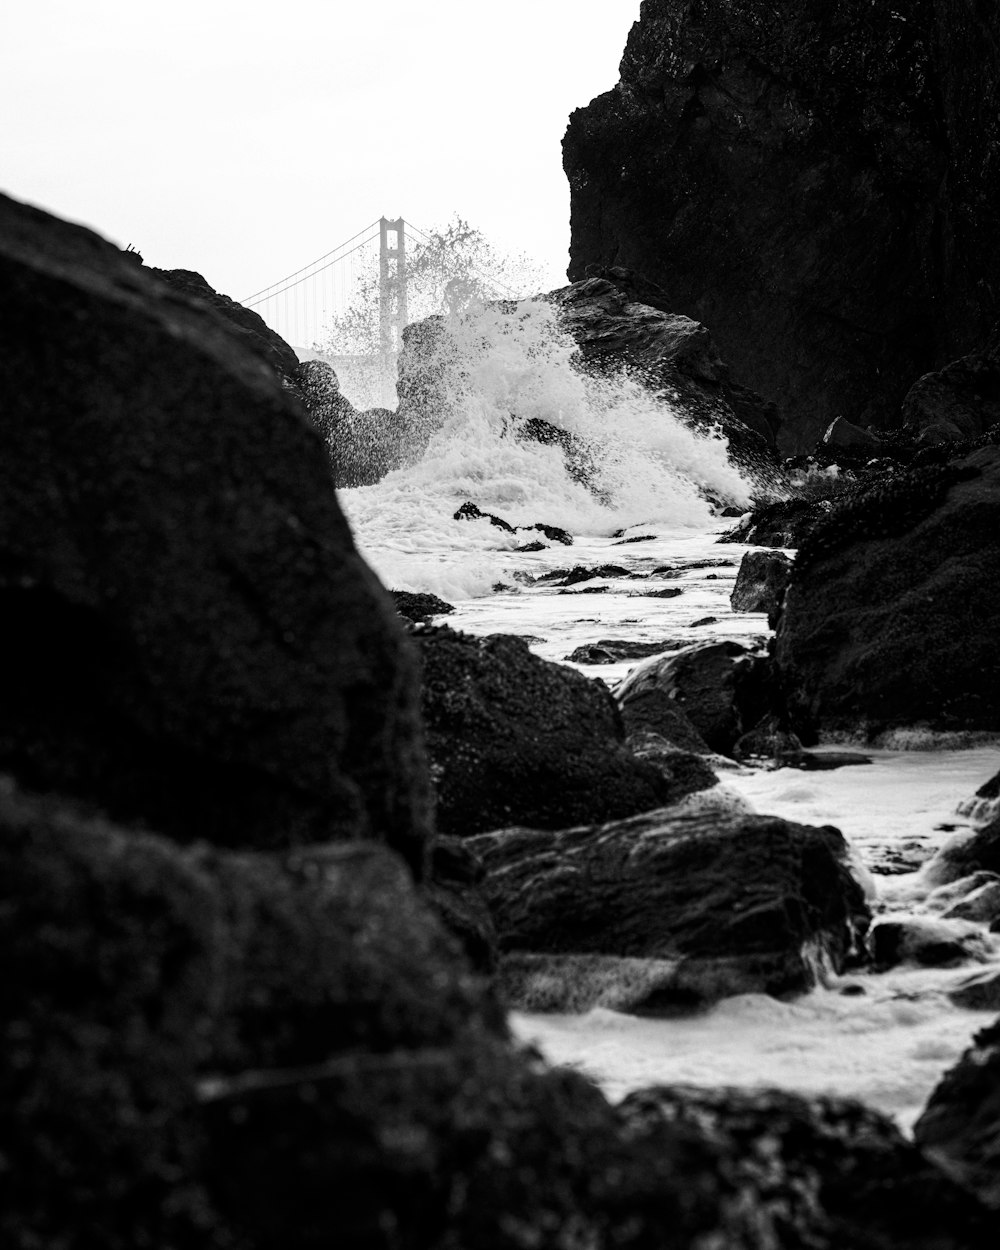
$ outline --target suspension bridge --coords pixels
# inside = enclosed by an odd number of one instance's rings
[[[365,406],[395,404],[396,363],[409,313],[408,255],[433,243],[430,234],[406,220],[381,217],[335,248],[300,269],[241,300],[244,306],[252,308],[295,350],[300,359],[322,359],[330,363]],[[347,344],[330,331],[351,310],[363,321]],[[492,295],[511,297],[514,293],[494,279],[484,284]],[[368,295],[377,307],[359,307],[358,300]],[[377,286],[371,287],[377,273]]]

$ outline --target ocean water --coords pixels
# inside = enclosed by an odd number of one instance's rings
[[[745,547],[717,542],[731,522],[717,515],[722,503],[748,508],[754,487],[729,464],[723,439],[695,433],[666,405],[626,376],[598,381],[581,377],[572,367],[573,344],[557,329],[549,306],[535,303],[510,314],[494,308],[472,308],[448,324],[456,367],[427,454],[373,486],[340,493],[360,550],[388,587],[436,593],[456,606],[447,623],[473,634],[506,633],[522,635],[542,658],[563,663],[576,648],[608,638],[684,645],[725,637],[749,643],[768,636],[763,615],[732,613],[728,600]],[[709,1011],[681,1019],[636,1018],[601,1009],[577,1016],[514,1014],[514,1029],[551,1059],[589,1072],[614,1099],[650,1083],[679,1081],[708,1085],[772,1086],[859,1097],[909,1127],[944,1070],[952,1065],[990,1015],[957,1009],[947,990],[1000,961],[997,935],[986,935],[982,961],[948,969],[899,968],[885,973],[857,972],[789,1003],[754,994],[726,1000]],[[955,811],[1000,765],[1000,742],[939,740],[906,734],[872,752],[872,765],[815,773],[727,765],[720,784],[759,812],[841,828],[868,869],[875,911],[906,915],[935,914],[927,901],[933,885],[920,867],[946,839],[968,828],[971,817]],[[537,553],[517,551],[539,532],[506,533],[485,520],[455,521],[452,514],[467,500],[515,525],[554,524],[574,535],[572,547],[553,542]],[[568,469],[560,448],[519,440],[520,425],[533,418],[558,426],[585,446],[590,479],[584,484]],[[607,575],[564,588],[536,582],[542,575],[575,567],[615,566]],[[636,662],[575,666],[613,686]]]

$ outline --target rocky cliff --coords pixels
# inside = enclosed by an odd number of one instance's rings
[[[998,311],[1000,256],[993,239],[991,206],[1000,194],[1000,121],[993,106],[1000,83],[1000,11],[983,0],[914,0],[903,9],[866,0],[645,0],[622,59],[620,84],[572,115],[564,143],[564,163],[571,187],[571,279],[583,278],[590,266],[625,265],[644,272],[665,289],[673,309],[706,324],[742,382],[779,404],[789,419],[783,437],[785,451],[805,449],[838,414],[860,424],[893,425],[908,387],[922,374],[981,345]]]

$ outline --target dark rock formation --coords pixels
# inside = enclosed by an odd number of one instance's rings
[[[873,736],[892,727],[925,725],[937,730],[1000,729],[1000,659],[991,622],[1000,614],[1000,584],[995,576],[1000,554],[1000,448],[985,448],[956,465],[908,471],[841,504],[799,551],[775,641],[774,655],[794,728],[808,745],[822,729]]]
[[[764,505],[747,514],[738,524],[719,539],[720,543],[736,542],[765,547],[798,548],[828,516],[832,505],[825,501],[813,502],[794,498]]]
[[[741,563],[730,599],[733,612],[763,612],[767,614],[769,627],[774,628],[787,585],[791,577],[792,561],[780,551],[746,552]]]
[[[186,298],[178,303],[182,308],[190,300],[211,308],[221,317],[244,346],[269,365],[279,376],[291,380],[296,378],[300,365],[294,350],[251,309],[214,290],[201,274],[183,269],[167,270],[148,268],[144,272],[154,275]]]
[[[989,951],[989,945],[979,928],[970,924],[964,927],[941,920],[922,917],[886,918],[876,920],[869,936],[873,961],[877,968],[885,969],[908,963],[928,967],[954,966],[972,960],[985,960]]]
[[[624,367],[665,400],[694,428],[720,431],[729,441],[731,455],[738,464],[767,476],[774,466],[773,451],[778,418],[774,405],[734,382],[706,327],[689,318],[636,300],[628,270],[608,269],[599,277],[588,278],[551,293],[546,298],[559,305],[560,323],[578,343],[582,368],[593,373],[616,373]]]
[[[499,830],[471,839],[486,872],[482,887],[494,917],[502,953],[501,984],[514,1003],[532,1010],[585,1010],[597,1004],[647,1011],[702,1003],[743,992],[792,993],[808,990],[829,969],[840,970],[858,947],[869,918],[862,892],[846,865],[846,844],[837,829],[797,825],[778,818],[666,809],[615,823],[548,832],[524,827]],[[656,961],[643,978],[631,963],[616,969],[616,959]]]
[[[574,669],[540,660],[519,637],[499,635],[476,639],[444,627],[417,627],[413,634],[423,657],[423,710],[437,798],[437,823],[443,834],[469,835],[517,821],[552,829],[589,820],[611,820],[656,807],[672,800],[674,790],[658,770],[636,759],[625,746],[622,723],[613,699],[601,682],[588,679]]]
[[[936,884],[955,882],[969,877],[973,874],[1000,874],[1000,818],[995,820],[971,834],[958,835],[941,847],[928,864],[927,869],[928,880]],[[981,878],[976,884],[983,884],[987,878]]]
[[[999,771],[977,790],[972,798],[961,801],[957,807],[957,814],[968,817],[975,824],[988,824],[1000,816],[1000,773]]]
[[[453,519],[466,521],[471,520],[486,519],[491,525],[511,534],[516,533],[516,528],[505,520],[493,514],[482,512],[475,503],[468,501],[461,505],[454,514]]]
[[[628,639],[601,639],[594,643],[582,645],[564,658],[569,662],[596,665],[616,663],[626,660],[644,658],[670,651],[677,651],[687,644],[681,641],[667,639],[657,642],[644,642]]]
[[[454,605],[448,603],[437,596],[429,593],[417,593],[398,590],[389,590],[389,594],[395,604],[397,612],[406,619],[416,622],[426,621],[434,616],[448,614],[454,611]]]
[[[614,696],[625,717],[629,717],[631,706],[640,700],[645,705],[654,691],[676,703],[712,751],[731,755],[736,740],[755,726],[768,711],[768,679],[766,662],[739,643],[729,640],[691,645],[672,654],[652,658],[636,666],[615,689]],[[657,709],[663,705],[657,697]]]
[[[854,425],[843,417],[837,417],[824,433],[822,441],[823,447],[831,458],[843,460],[847,464],[864,463],[874,458],[880,458],[886,454],[887,446],[884,440],[870,430]]]
[[[958,1064],[945,1075],[932,1094],[913,1130],[916,1141],[934,1161],[993,1208],[1000,1208],[1000,1021],[999,1017],[992,1025],[978,1033]]]
[[[125,821],[138,821],[182,839],[251,846],[286,845],[345,837],[385,838],[419,870],[430,819],[413,655],[389,600],[357,554],[336,500],[321,442],[265,363],[241,345],[211,307],[171,291],[94,234],[0,198],[0,278],[6,294],[0,307],[0,766],[31,788],[72,794]]]
[[[982,1010],[994,1013],[1000,1011],[1000,973],[993,971],[982,971],[968,978],[949,991],[948,997],[956,1006],[968,1010]]]
[[[961,442],[978,439],[1000,423],[1000,325],[997,325],[984,348],[971,353],[935,372],[925,374],[911,387],[903,402],[902,418],[905,427],[922,442]]]
[[[536,579],[538,584],[567,587],[594,579],[628,578],[633,576],[625,566],[607,564],[594,567],[575,566],[571,569],[557,569],[544,574]]]
[[[807,450],[838,415],[861,426],[894,424],[904,394],[917,376],[979,346],[996,318],[1000,299],[1000,254],[995,246],[993,205],[1000,199],[1000,121],[990,103],[1000,88],[1000,15],[993,5],[921,1],[902,9],[850,0],[802,5],[798,0],[730,0],[709,6],[684,0],[645,0],[623,56],[619,85],[572,115],[564,143],[564,164],[571,188],[571,278],[583,279],[588,266],[624,265],[642,270],[665,291],[671,309],[708,325],[723,355],[746,385],[780,402],[786,418],[779,444],[786,453]]]
[[[732,1209],[739,1224],[719,1246],[811,1250],[942,1250],[988,1246],[997,1232],[997,1221],[913,1145],[889,1118],[852,1100],[824,1097],[811,1099],[779,1090],[706,1089],[673,1085],[630,1094],[621,1105],[621,1113],[637,1134],[644,1135],[659,1126],[686,1127],[697,1133],[715,1156],[715,1171],[724,1192],[732,1193]]]

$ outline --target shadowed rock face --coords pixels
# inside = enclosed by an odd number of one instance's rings
[[[786,595],[773,653],[794,728],[808,744],[821,732],[840,731],[872,737],[888,729],[924,725],[937,730],[995,730],[1000,728],[1000,666],[994,629],[1000,606],[996,571],[1000,557],[1000,449],[987,446],[954,465],[916,469],[875,485],[837,507],[800,548]]]
[[[387,838],[419,870],[429,823],[429,802],[412,653],[389,600],[356,552],[335,496],[321,440],[267,365],[208,306],[162,284],[97,236],[7,199],[0,199],[0,512],[0,766],[37,791],[57,790],[184,840],[203,838],[226,845],[273,846],[356,837]]]
[[[999,82],[1000,10],[985,3],[925,0],[897,7],[852,0],[718,0],[645,0],[623,56],[619,85],[572,115],[564,144],[564,163],[571,189],[571,279],[584,278],[588,266],[632,266],[664,288],[671,309],[706,324],[740,381],[779,403],[787,420],[779,441],[786,453],[804,450],[841,414],[861,426],[893,424],[906,389],[918,376],[980,345],[996,316],[1000,294],[1000,256],[992,242],[993,208],[1000,194],[1000,123],[993,105]]]

